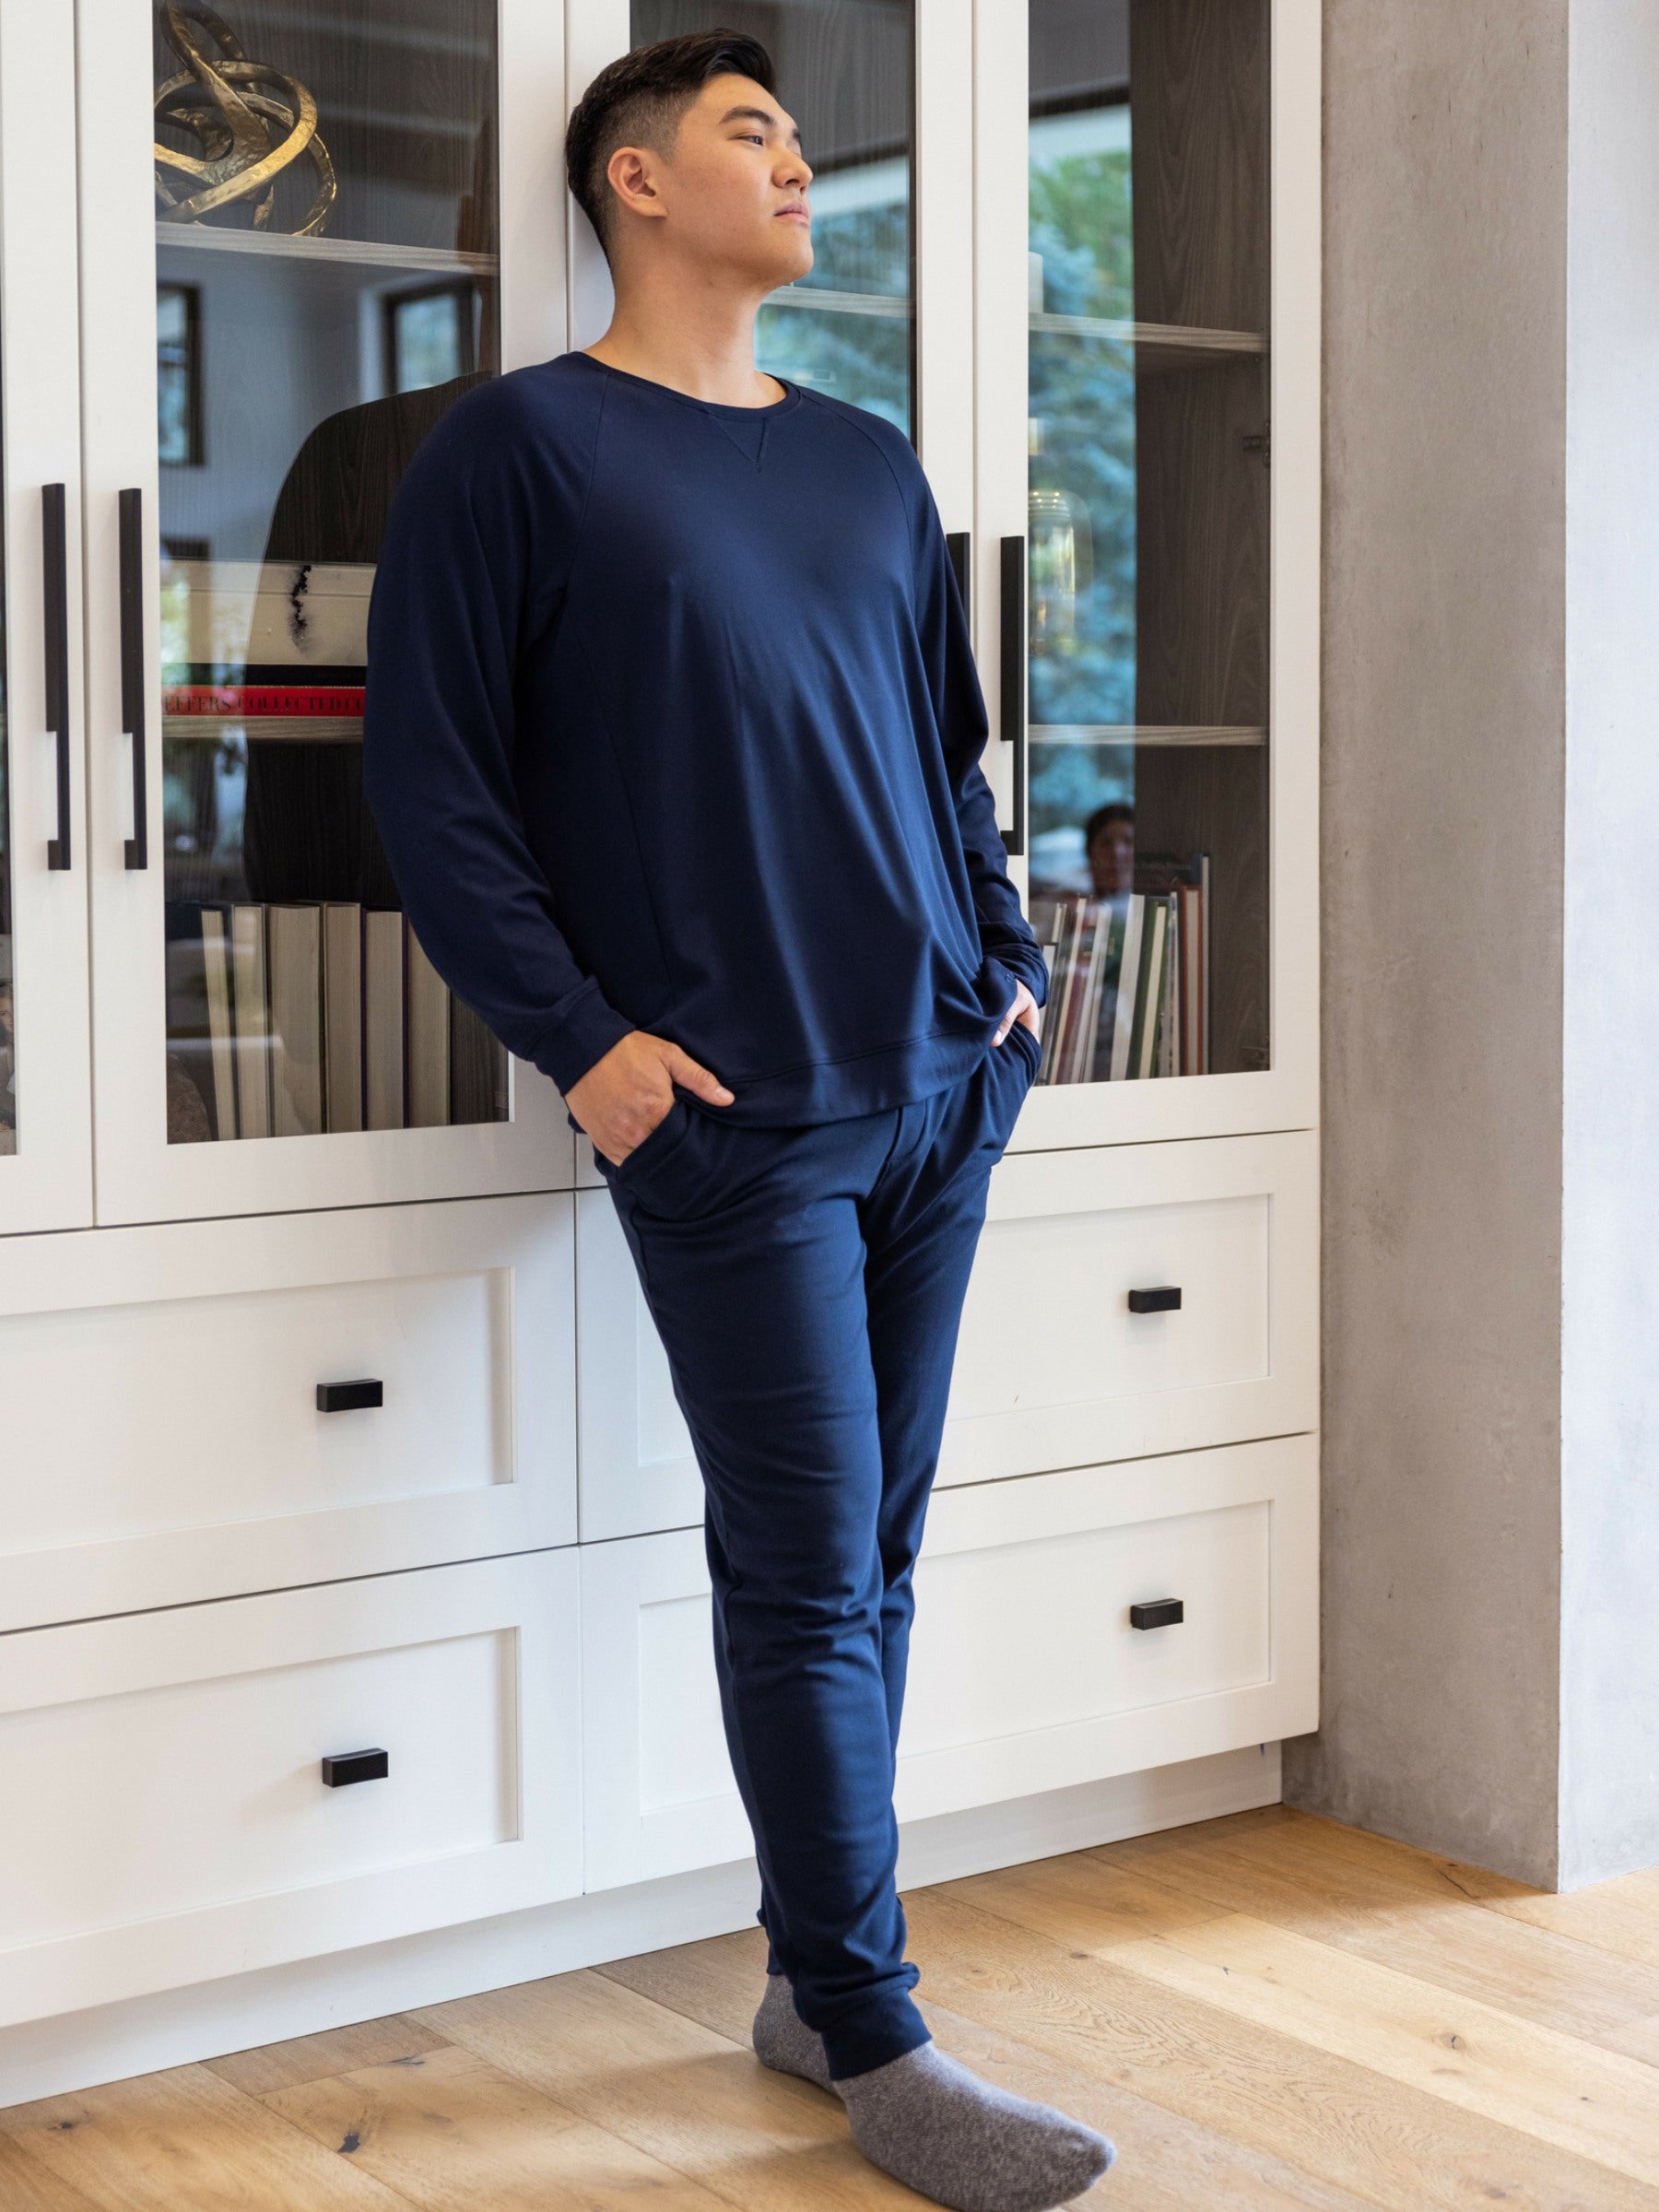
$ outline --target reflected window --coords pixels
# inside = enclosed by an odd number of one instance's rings
[[[474,285],[466,281],[402,291],[389,296],[383,305],[387,391],[397,394],[431,388],[470,372],[476,367],[478,300]]]
[[[200,290],[194,285],[159,284],[157,294],[157,353],[159,460],[164,466],[198,465],[203,460],[200,347]]]

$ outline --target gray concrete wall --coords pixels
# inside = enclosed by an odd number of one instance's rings
[[[1659,1862],[1659,12],[1651,0],[1571,0],[1567,478],[1567,723],[1563,1200],[1563,1612],[1560,1681],[1560,1885],[1566,1888]]]
[[[1325,1466],[1323,1727],[1285,1747],[1286,1800],[1550,1886],[1557,1867],[1564,633],[1567,0],[1326,0],[1324,914]]]

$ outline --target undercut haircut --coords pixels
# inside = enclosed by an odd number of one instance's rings
[[[571,113],[565,138],[566,174],[570,190],[588,218],[609,261],[615,231],[617,198],[606,173],[611,156],[622,146],[642,146],[669,156],[682,116],[712,77],[728,74],[747,76],[775,97],[775,76],[771,56],[759,40],[739,31],[717,29],[659,41],[621,55],[598,73]]]

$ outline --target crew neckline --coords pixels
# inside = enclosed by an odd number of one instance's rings
[[[600,359],[582,348],[574,348],[571,356],[584,362],[592,369],[716,417],[767,421],[790,411],[801,399],[801,387],[768,371],[785,388],[782,398],[755,407],[703,400],[659,382],[620,369]]]

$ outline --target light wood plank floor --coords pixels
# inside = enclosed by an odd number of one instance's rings
[[[1560,1898],[1277,1806],[911,1893],[905,1899],[924,2012],[941,2046],[1006,2087],[1057,2103],[1115,2138],[1120,2160],[1086,2200],[1100,2212],[1262,2211],[1659,2212],[1659,1869]],[[11,2212],[860,2212],[922,2202],[858,2159],[835,2100],[759,2067],[747,2043],[765,1958],[758,1929],[0,2113],[0,2206]]]

